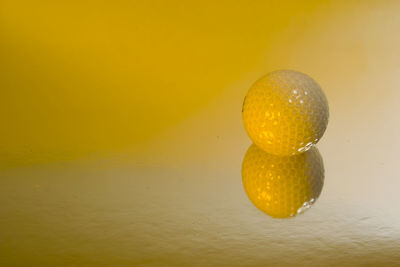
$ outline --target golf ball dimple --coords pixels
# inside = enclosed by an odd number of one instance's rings
[[[251,201],[258,209],[275,218],[285,218],[292,217],[307,210],[317,199],[321,193],[324,181],[324,170],[322,158],[315,146],[306,152],[295,156],[278,156],[267,153],[253,144],[249,148],[244,158],[242,165],[242,180],[245,191],[248,197]]]
[[[293,155],[302,153],[308,150],[320,140],[326,129],[328,123],[329,113],[328,102],[321,88],[311,77],[299,72],[288,70],[280,70],[269,73],[254,83],[249,90],[246,96],[243,104],[242,113],[243,123],[248,134],[254,143],[266,152],[277,155]]]

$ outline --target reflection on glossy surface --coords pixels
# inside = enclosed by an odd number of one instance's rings
[[[249,148],[243,161],[242,172],[243,185],[247,195],[254,205],[262,211],[275,218],[282,218],[293,217],[309,208],[316,200],[319,196],[323,187],[324,177],[324,170],[322,158],[317,148],[314,147],[306,152],[299,155],[288,157],[282,157],[269,154],[252,144]]]

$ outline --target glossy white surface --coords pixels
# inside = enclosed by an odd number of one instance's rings
[[[332,118],[327,132],[319,146],[326,169],[325,185],[317,203],[308,212],[291,219],[273,219],[255,208],[248,199],[243,189],[240,172],[242,159],[249,143],[241,124],[239,97],[223,98],[233,103],[231,108],[218,109],[218,102],[208,111],[196,116],[160,139],[175,144],[175,150],[165,150],[161,143],[154,142],[153,152],[139,159],[116,157],[100,161],[68,163],[3,170],[1,174],[0,199],[2,206],[0,248],[4,256],[0,261],[4,265],[132,265],[238,265],[295,264],[299,262],[317,265],[396,265],[400,259],[400,213],[398,207],[399,170],[397,156],[399,119],[395,115],[400,111],[393,98],[380,105],[366,106],[348,116],[338,116],[346,108],[332,101]],[[378,108],[381,112],[379,116],[374,112]],[[200,131],[205,127],[213,131]]]

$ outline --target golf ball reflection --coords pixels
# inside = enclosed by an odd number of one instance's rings
[[[251,201],[258,209],[275,218],[285,218],[292,217],[308,209],[316,200],[319,196],[323,187],[324,177],[324,170],[322,158],[317,148],[313,147],[309,150],[301,154],[288,157],[276,156],[265,152],[253,144],[249,148],[244,158],[242,166],[242,177],[243,185],[247,195]]]

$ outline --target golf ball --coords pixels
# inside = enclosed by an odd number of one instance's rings
[[[310,77],[305,74],[296,71],[286,70],[278,70],[270,73],[261,78],[252,85],[246,96],[243,104],[242,113],[243,123],[248,134],[254,143],[266,152],[277,155],[295,155],[306,151],[318,142],[324,133],[328,123],[329,111],[327,99],[319,85]]]
[[[285,218],[292,217],[308,209],[316,200],[319,196],[323,187],[324,177],[324,170],[322,158],[316,147],[312,148],[306,152],[295,156],[278,156],[267,153],[253,144],[249,148],[244,158],[242,166],[242,180],[245,191],[248,197],[251,201],[258,209],[275,218]]]

